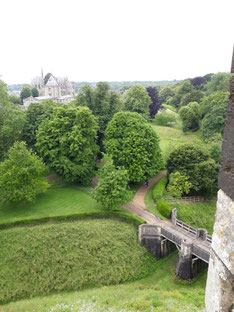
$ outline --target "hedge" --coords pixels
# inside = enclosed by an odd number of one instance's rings
[[[173,206],[165,200],[158,200],[157,203],[157,210],[165,217],[169,219],[171,217],[171,213],[173,208]]]
[[[161,199],[163,196],[164,191],[168,181],[167,177],[164,177],[158,181],[155,186],[153,192],[153,199],[156,200]]]

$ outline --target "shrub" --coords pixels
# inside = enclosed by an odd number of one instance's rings
[[[164,217],[169,218],[170,218],[173,207],[172,205],[165,200],[161,200],[157,201],[157,208],[158,210]]]
[[[153,198],[154,200],[159,199],[161,199],[163,196],[164,191],[167,183],[168,181],[167,177],[163,177],[165,178],[160,179],[156,184],[153,191]]]
[[[172,124],[170,123],[176,122],[176,118],[175,114],[169,113],[161,113],[157,114],[157,115],[155,119],[158,125],[165,126],[169,126]]]

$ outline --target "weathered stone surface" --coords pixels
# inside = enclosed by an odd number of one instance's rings
[[[210,257],[206,290],[206,312],[232,312],[232,307],[234,304],[234,201],[220,189],[218,196],[214,233],[212,239],[212,245]]]
[[[223,141],[222,146],[222,156],[221,167],[219,177],[219,187],[230,197],[234,200],[234,76],[232,76],[230,80],[230,92],[229,103],[227,109],[226,121],[225,125]],[[234,53],[233,51],[232,68],[232,73],[234,73]]]

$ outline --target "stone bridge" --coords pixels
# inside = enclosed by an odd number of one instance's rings
[[[158,220],[157,224],[143,224],[139,226],[139,231],[138,233],[141,244],[147,248],[154,257],[161,259],[177,249],[179,250],[179,256],[176,267],[176,275],[182,279],[190,280],[198,273],[208,266],[210,254],[211,241],[212,241],[206,230],[202,229],[197,229],[186,224],[176,218],[176,209],[173,209],[171,220]]]

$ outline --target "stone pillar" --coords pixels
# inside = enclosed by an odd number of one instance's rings
[[[145,246],[150,253],[155,257],[160,260],[163,256],[161,231],[161,227],[153,225],[143,224],[139,226],[138,231],[138,235],[141,245]]]
[[[181,248],[176,266],[176,274],[180,279],[187,280],[191,280],[193,276],[192,269],[192,250],[193,244],[192,246],[192,241],[188,240],[183,240],[181,244]]]
[[[214,232],[212,237],[212,241],[209,265],[206,289],[206,297],[205,299],[207,312],[234,312],[234,76],[232,75],[230,82],[230,95],[226,119],[222,149],[222,156],[221,167],[219,175],[219,188],[215,223],[214,228]],[[233,54],[232,66],[231,73],[234,74],[234,52]]]

